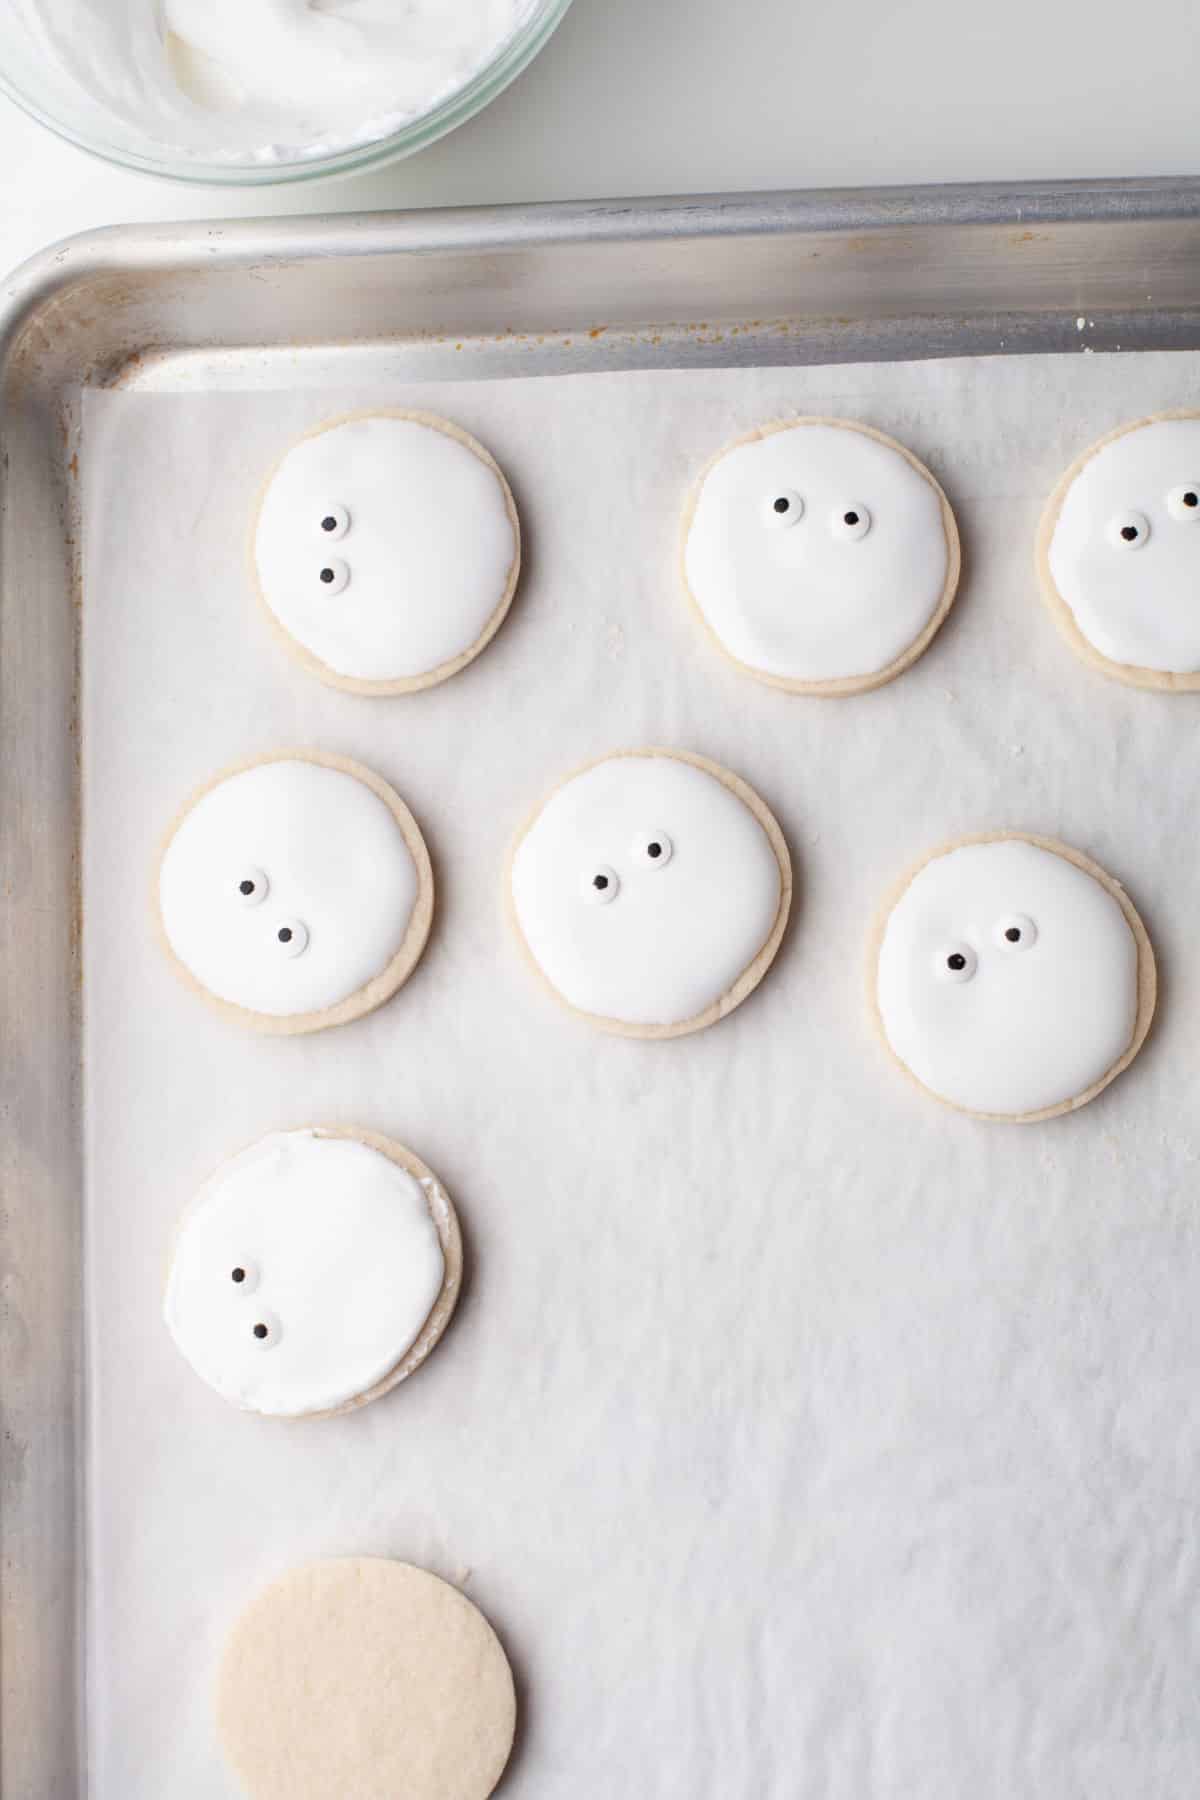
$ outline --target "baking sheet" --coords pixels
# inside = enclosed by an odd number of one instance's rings
[[[215,396],[91,392],[85,406],[84,793],[88,1192],[90,1755],[95,1800],[217,1800],[231,1792],[209,1724],[212,1666],[234,1615],[260,1584],[309,1554],[364,1552],[407,1557],[461,1583],[499,1629],[518,1673],[523,1724],[505,1795],[856,1800],[1177,1797],[1199,1785],[1197,1537],[1200,1011],[1194,702],[1106,684],[1073,659],[1036,596],[1031,545],[1042,498],[1077,450],[1120,419],[1197,400],[1200,358],[1145,355],[620,375]],[[401,1138],[433,1165],[460,1206],[469,1286],[453,1327],[425,1369],[383,1402],[341,1420],[289,1424],[237,1414],[203,1386],[172,1349],[158,1311],[174,1217],[215,1162],[267,1130],[309,1122],[361,1123]],[[1065,837],[1126,881],[1159,949],[1160,1021],[1135,1067],[1080,1115],[1015,1130],[966,1120],[914,1093],[873,1040],[862,997],[864,936],[878,898],[913,854],[957,833],[1007,825]],[[602,1037],[555,1005],[526,971],[504,920],[499,883],[508,838],[541,792],[580,760],[643,742],[696,749],[740,772],[767,798],[793,847],[799,900],[777,964],[751,1002],[710,1032],[662,1045]],[[182,798],[225,762],[308,743],[360,757],[398,786],[424,828],[439,879],[439,913],[428,953],[405,991],[371,1019],[306,1040],[245,1037],[176,984],[153,940],[146,901],[158,839]],[[686,485],[725,438],[790,410],[844,413],[896,434],[927,460],[949,491],[964,534],[965,582],[952,618],[916,668],[880,693],[824,703],[783,695],[740,676],[707,641],[677,590],[677,519]],[[261,475],[294,436],[363,403],[431,407],[479,435],[510,474],[526,528],[527,568],[510,620],[475,666],[430,694],[373,702],[324,689],[281,652],[250,596],[245,561],[249,513]]]

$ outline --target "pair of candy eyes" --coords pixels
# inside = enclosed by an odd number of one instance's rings
[[[1114,547],[1122,549],[1138,549],[1144,546],[1151,534],[1151,525],[1147,516],[1135,510],[1116,515],[1108,524],[1108,537]],[[1200,484],[1190,484],[1174,489],[1167,497],[1166,506],[1169,517],[1178,522],[1190,523],[1200,520]]]
[[[267,1309],[255,1308],[253,1317],[247,1330],[251,1344],[258,1348],[271,1349],[280,1341],[282,1330],[278,1318]],[[238,1296],[248,1296],[254,1292],[259,1282],[259,1271],[253,1263],[247,1261],[235,1265],[230,1269],[229,1278]]]
[[[1021,952],[1032,948],[1037,939],[1036,923],[1026,915],[1009,915],[998,921],[992,930],[992,941],[997,948],[1007,953]],[[964,942],[938,952],[935,961],[935,972],[941,980],[953,983],[963,983],[971,980],[977,971],[978,957],[972,946]]]
[[[309,932],[304,922],[296,918],[287,918],[280,921],[274,929],[274,940],[282,954],[289,958],[295,958],[305,952],[309,942]],[[259,869],[247,869],[238,880],[236,886],[237,899],[242,906],[249,908],[257,907],[265,901],[269,892],[269,881],[265,873]]]
[[[630,858],[636,866],[660,870],[670,861],[673,853],[673,845],[666,833],[655,831],[638,836],[630,847]],[[620,878],[610,865],[600,865],[586,871],[581,884],[583,897],[592,904],[607,904],[616,899],[620,889]]]
[[[318,570],[318,579],[324,591],[330,594],[340,593],[348,584],[350,577],[349,566],[340,558],[328,558]],[[344,537],[350,529],[351,521],[347,507],[336,503],[321,515],[319,526],[320,534],[329,541],[336,541]]]
[[[835,508],[830,516],[829,525],[832,536],[839,541],[858,541],[867,535],[872,525],[871,514],[865,506],[855,503],[848,506]],[[805,505],[803,498],[793,490],[779,490],[769,496],[764,508],[764,521],[772,529],[786,528],[797,524],[804,515]]]

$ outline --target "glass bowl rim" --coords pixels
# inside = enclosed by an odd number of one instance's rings
[[[50,111],[10,77],[0,61],[0,92],[53,135],[118,168],[185,184],[246,188],[286,185],[346,173],[364,171],[420,151],[469,120],[497,98],[537,56],[568,12],[573,0],[536,0],[527,18],[463,87],[457,89],[439,104],[387,135],[320,156],[290,158],[276,162],[216,162],[139,152],[126,145],[109,143]]]

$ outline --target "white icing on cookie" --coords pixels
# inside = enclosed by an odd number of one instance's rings
[[[318,1012],[342,1003],[384,972],[404,942],[418,896],[418,871],[397,821],[387,804],[364,782],[344,770],[298,758],[258,763],[230,775],[205,792],[180,821],[163,855],[159,875],[159,904],[164,933],[174,954],[200,985],[219,999],[254,1012],[282,1018]]]
[[[516,848],[511,875],[515,917],[532,958],[568,1005],[602,1020],[641,1026],[675,1026],[702,1014],[731,990],[767,942],[778,919],[783,888],[779,862],[764,827],[738,795],[708,770],[663,752],[612,756],[571,777],[550,796]]]
[[[1200,418],[1150,420],[1120,434],[1088,456],[1066,486],[1046,552],[1053,583],[1084,639],[1109,661],[1164,673],[1191,674],[1200,671]]]
[[[962,844],[934,857],[919,870],[892,908],[883,931],[877,966],[877,1003],[885,1038],[901,1062],[935,1095],[966,1110],[1014,1117],[1057,1107],[1085,1093],[1118,1063],[1132,1044],[1138,1012],[1138,947],[1130,925],[1117,899],[1089,873],[1060,854],[1019,838]]]
[[[486,452],[452,427],[411,417],[376,415],[346,420],[304,439],[286,454],[267,485],[256,526],[255,553],[260,588],[267,605],[285,631],[334,677],[384,683],[424,678],[479,647],[510,598],[520,546],[508,488]]]
[[[443,1283],[446,1263],[423,1185],[386,1155],[358,1141],[298,1131],[267,1137],[219,1169],[202,1188],[178,1233],[163,1306],[166,1324],[187,1361],[220,1395],[240,1407],[270,1415],[295,1416],[332,1409],[365,1394],[399,1364],[427,1321]]]
[[[751,671],[788,681],[811,683],[870,677],[890,667],[912,647],[941,609],[957,565],[957,542],[950,543],[941,492],[928,474],[893,443],[854,426],[819,420],[802,420],[737,444],[716,459],[703,478],[688,527],[684,556],[687,584],[703,616],[725,651]]]

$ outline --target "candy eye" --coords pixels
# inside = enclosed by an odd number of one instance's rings
[[[296,958],[305,952],[309,942],[308,928],[299,919],[291,918],[280,922],[274,931],[274,940],[282,954],[289,958]]]
[[[228,1279],[232,1291],[239,1295],[247,1295],[255,1291],[259,1283],[259,1272],[256,1264],[251,1260],[243,1258],[230,1266]]]
[[[768,495],[763,508],[764,522],[773,529],[788,527],[797,523],[804,513],[804,502],[800,495],[793,490],[780,489]]]
[[[1140,549],[1148,540],[1150,533],[1150,522],[1141,512],[1130,511],[1115,516],[1109,523],[1107,530],[1109,541],[1114,547],[1122,549]]]
[[[581,890],[583,897],[592,904],[602,905],[607,904],[616,898],[619,891],[620,883],[615,871],[607,865],[598,865],[586,873],[582,879]]]
[[[997,947],[1006,951],[1019,951],[1031,948],[1038,938],[1036,923],[1026,915],[1013,914],[1000,919],[993,929],[993,939]]]
[[[249,1341],[254,1347],[265,1350],[275,1348],[282,1336],[282,1330],[279,1320],[273,1312],[261,1308],[253,1310],[251,1321],[246,1329]]]
[[[346,563],[338,558],[330,558],[321,565],[318,575],[319,582],[324,592],[333,595],[342,592],[346,587],[350,579],[350,572]]]
[[[269,892],[269,882],[264,872],[258,868],[248,867],[243,870],[234,885],[234,894],[240,905],[247,907],[255,907],[262,903]]]
[[[830,527],[835,540],[850,542],[863,538],[870,530],[872,521],[868,509],[860,504],[853,504],[843,508],[836,509],[831,516]]]
[[[973,949],[965,943],[950,945],[935,956],[935,972],[940,980],[952,983],[962,983],[971,980],[977,969],[977,958]]]
[[[344,505],[332,504],[322,514],[319,521],[319,528],[322,536],[332,541],[343,538],[350,527],[350,516]]]
[[[631,858],[640,865],[651,868],[660,868],[670,861],[674,847],[666,833],[656,831],[637,837],[631,847]]]
[[[1181,522],[1189,522],[1200,520],[1200,483],[1189,483],[1175,489],[1167,496],[1167,508],[1172,519]]]

